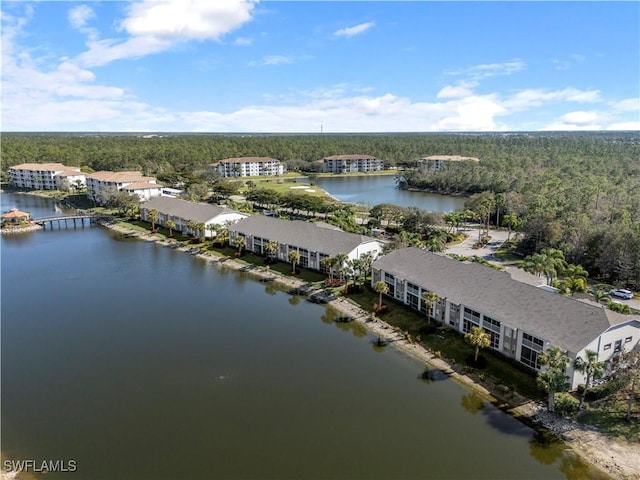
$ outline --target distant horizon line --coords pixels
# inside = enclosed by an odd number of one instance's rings
[[[430,131],[365,131],[343,132],[275,132],[260,131],[248,132],[220,132],[214,131],[208,132],[186,131],[172,131],[168,130],[164,131],[152,131],[142,130],[138,131],[98,130],[54,130],[46,131],[12,130],[6,131],[0,130],[0,134],[105,134],[148,135],[170,134],[193,135],[313,135],[317,136],[330,135],[424,135],[456,135],[463,134],[486,135],[519,134],[547,134],[551,133],[574,134],[601,133],[640,133],[640,130],[516,130],[494,131],[440,131],[436,132]]]

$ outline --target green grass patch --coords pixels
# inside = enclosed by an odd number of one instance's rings
[[[585,423],[596,427],[603,434],[613,437],[622,437],[640,444],[640,398],[636,398],[632,406],[632,412],[631,421],[626,421],[626,414],[628,395],[626,391],[620,391],[603,400],[590,404],[586,404],[586,408],[580,416],[580,420]]]
[[[305,195],[309,195],[319,197],[328,197],[328,194],[321,188],[316,185],[311,185],[308,183],[299,183],[290,180],[286,181],[280,178],[267,178],[269,179],[252,180],[255,184],[257,188],[273,190],[281,194],[289,192]],[[310,189],[315,190],[312,192],[307,192],[306,189]],[[304,188],[291,188],[293,187],[306,187]]]
[[[465,365],[465,358],[473,353],[473,348],[465,342],[462,335],[437,321],[431,320],[429,326],[424,315],[410,309],[406,306],[387,298],[383,298],[383,303],[387,306],[387,310],[378,317],[384,321],[408,333],[415,338],[420,337],[420,343],[427,348],[434,352],[440,352],[441,356],[457,370],[463,373],[476,373],[480,376],[491,377],[498,383],[505,385],[523,395],[530,398],[540,398],[540,392],[536,383],[535,375],[516,363],[497,353],[486,349],[480,353],[487,359],[487,367],[480,371],[476,371]],[[378,302],[378,294],[367,287],[359,293],[349,294],[347,298],[352,300],[365,310],[371,312],[374,304]]]

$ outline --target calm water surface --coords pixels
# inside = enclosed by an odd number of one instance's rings
[[[371,176],[324,177],[314,179],[314,183],[341,201],[352,203],[363,203],[371,206],[382,203],[388,203],[406,207],[417,207],[428,211],[441,212],[449,212],[464,209],[464,198],[423,192],[416,192],[397,189],[395,175],[377,175]]]
[[[372,338],[359,326],[332,323],[332,312],[235,273],[156,244],[126,240],[97,226],[83,229],[57,230],[2,237],[2,450],[3,459],[76,460],[78,473],[54,474],[45,478],[200,478],[525,479],[600,478],[557,445],[542,446],[529,429],[449,379],[427,383],[418,378],[424,367],[389,347],[379,353],[372,348]],[[3,210],[15,205],[37,215],[53,213],[51,204],[31,196],[1,195]]]

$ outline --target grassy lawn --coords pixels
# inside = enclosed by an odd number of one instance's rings
[[[586,409],[580,416],[580,420],[585,423],[596,427],[599,431],[608,436],[625,438],[640,444],[640,421],[638,421],[640,416],[640,398],[636,397],[632,410],[632,422],[626,421],[626,414],[628,395],[624,388],[623,391],[618,392],[605,399],[586,405]]]
[[[328,196],[324,190],[315,185],[311,185],[308,183],[299,183],[291,181],[284,181],[280,178],[270,178],[266,179],[262,178],[260,179],[252,180],[256,185],[257,188],[268,189],[276,191],[280,193],[292,192],[302,194],[320,197]],[[310,189],[315,190],[312,192],[307,192],[306,189]],[[306,188],[291,188],[294,187],[304,187]]]
[[[383,300],[387,306],[387,310],[378,316],[384,321],[409,333],[415,338],[420,337],[420,343],[427,348],[434,352],[440,352],[441,356],[457,371],[463,373],[476,374],[480,379],[492,377],[498,383],[505,385],[523,395],[530,398],[539,398],[541,394],[537,386],[534,375],[501,356],[488,350],[483,350],[482,355],[487,359],[487,367],[480,371],[466,365],[466,356],[473,354],[473,348],[465,342],[462,335],[434,321],[428,326],[425,317],[403,305],[387,298]],[[378,294],[365,287],[360,293],[349,294],[348,297],[367,311],[372,311],[373,304],[378,302]]]

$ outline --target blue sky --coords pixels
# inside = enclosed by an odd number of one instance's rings
[[[344,1],[144,0],[136,2],[6,1],[2,2],[2,131],[174,131],[197,132],[320,132],[411,132],[575,130],[640,130],[640,4],[636,2],[425,2]]]

